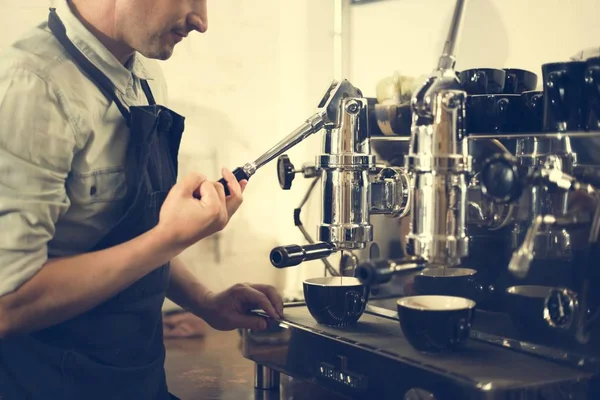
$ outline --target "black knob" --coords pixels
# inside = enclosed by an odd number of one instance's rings
[[[514,201],[520,197],[523,189],[523,185],[522,178],[514,157],[503,154],[497,154],[486,160],[481,171],[480,176],[481,189],[483,193],[498,202],[509,203]]]
[[[272,250],[270,254],[270,260],[273,266],[280,268],[284,268],[298,265],[304,261],[306,261],[324,258],[332,254],[334,250],[334,246],[332,244],[325,242],[318,242],[320,243],[309,244],[304,246],[292,245],[277,247]]]
[[[284,154],[278,158],[277,165],[278,178],[281,188],[285,190],[289,190],[294,179],[295,175],[295,169],[288,156]]]

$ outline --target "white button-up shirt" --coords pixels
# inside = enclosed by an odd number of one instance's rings
[[[126,187],[124,167],[129,131],[117,107],[84,74],[50,32],[44,21],[25,35],[0,55],[0,295],[14,291],[41,269],[48,258],[72,255],[90,251],[122,216]],[[77,18],[64,0],[56,10],[71,40],[82,53],[113,82],[118,97],[128,106],[149,104],[140,85],[141,78],[148,80],[157,103],[165,104],[166,89],[158,63],[136,54],[127,67],[123,66]]]

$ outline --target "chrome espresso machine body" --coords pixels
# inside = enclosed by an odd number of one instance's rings
[[[286,304],[285,317],[266,332],[243,331],[243,355],[256,363],[256,389],[277,390],[280,373],[318,384],[350,398],[444,399],[600,399],[600,334],[597,327],[600,277],[597,261],[600,224],[599,169],[579,164],[570,140],[600,139],[600,132],[572,131],[560,124],[545,132],[481,134],[468,128],[469,99],[454,68],[454,53],[466,1],[458,0],[445,46],[437,68],[413,97],[410,105],[411,123],[410,136],[375,137],[376,125],[372,122],[373,102],[347,81],[332,83],[320,103],[317,112],[298,129],[244,171],[255,172],[257,167],[279,156],[278,171],[281,188],[289,189],[296,173],[313,180],[308,192],[294,214],[294,223],[302,232],[308,244],[280,246],[271,251],[271,263],[278,268],[294,267],[311,260],[323,260],[327,275],[355,276],[372,290],[366,310],[356,325],[334,327],[316,323],[303,302]],[[397,298],[413,294],[457,296],[472,299],[478,303],[469,342],[460,350],[428,355],[410,346],[400,329],[396,307]],[[373,220],[382,216],[410,222],[406,249],[391,257],[373,248],[378,239]],[[323,148],[313,164],[297,170],[283,153],[308,135],[323,130]],[[300,219],[301,208],[320,181],[322,215],[314,241]],[[404,149],[401,156],[392,150],[395,162],[377,159],[372,144]],[[333,267],[326,257],[341,251],[340,267]]]

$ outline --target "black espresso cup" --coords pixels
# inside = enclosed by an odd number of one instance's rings
[[[491,94],[499,94],[503,92],[506,76],[506,72],[501,69],[494,69],[489,68],[485,69],[472,69],[461,71],[459,74],[459,78],[462,89],[470,95]]]
[[[475,302],[466,298],[447,296],[412,296],[402,298],[397,301],[397,310],[402,332],[409,343],[416,349],[423,352],[438,353],[447,350],[453,350],[458,349],[466,343],[469,337],[475,310]]]
[[[472,95],[467,97],[466,106],[466,111],[467,129],[468,133],[512,133],[520,131],[520,121],[521,117],[520,108],[520,95],[512,94],[500,94],[496,95]]]
[[[341,327],[355,324],[363,314],[368,301],[370,291],[368,286],[361,283],[357,278],[351,277],[319,277],[305,280],[303,283],[304,294],[307,307],[312,316],[318,323],[329,326]]]
[[[535,91],[526,91],[521,94],[521,132],[542,132],[543,128],[544,108],[543,95],[543,91]]]
[[[527,91],[531,91],[536,89],[538,80],[538,76],[533,72],[521,69],[516,69],[512,68],[510,69],[503,69],[506,73],[505,83],[503,93],[508,94],[520,94]]]
[[[588,102],[588,106],[586,118],[586,126],[589,131],[600,131],[600,57],[587,59],[586,65],[586,69],[584,78],[586,95]]]
[[[414,283],[415,291],[421,295],[436,295],[460,297],[468,298],[477,302],[481,301],[483,296],[483,287],[477,280],[477,271],[473,269],[465,268],[448,267],[444,268],[436,267],[431,268],[425,268],[414,277]]]
[[[527,336],[538,335],[545,335],[551,332],[552,330],[545,321],[545,303],[546,299],[554,288],[549,286],[527,285],[520,285],[507,288],[504,300],[506,312],[508,312],[515,327],[520,333]]]
[[[542,70],[544,86],[543,92],[544,102],[544,115],[543,130],[553,132],[557,131],[561,132],[568,131],[580,131],[586,128],[587,101],[584,88],[584,76],[586,68],[586,62],[580,61],[549,63],[542,65]]]

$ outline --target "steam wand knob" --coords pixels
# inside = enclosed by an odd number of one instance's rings
[[[514,157],[504,154],[496,154],[485,161],[480,175],[481,189],[484,195],[491,197],[497,202],[502,203],[511,203],[518,199],[521,195],[526,182],[527,174],[523,174],[518,166]]]
[[[289,190],[295,177],[296,172],[294,166],[287,155],[284,154],[278,158],[277,162],[277,166],[278,178],[280,186],[283,190]]]

